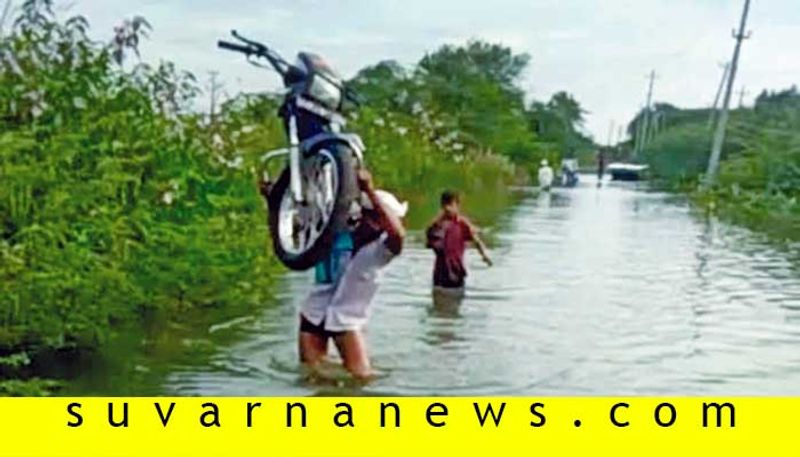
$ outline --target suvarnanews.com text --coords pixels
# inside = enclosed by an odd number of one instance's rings
[[[356,405],[345,399],[332,403],[330,408],[317,408],[298,399],[280,402],[265,400],[243,400],[232,405],[228,401],[223,405],[211,400],[185,405],[181,400],[165,401],[153,399],[152,403],[131,405],[128,401],[108,401],[105,408],[86,410],[82,402],[77,400],[65,404],[64,414],[65,425],[70,428],[80,428],[89,423],[116,428],[136,427],[136,423],[157,420],[166,430],[177,415],[183,423],[189,416],[199,429],[234,427],[257,428],[267,423],[288,428],[303,428],[316,425],[323,421],[338,428],[356,428],[357,417],[359,427],[402,428],[405,420],[435,428],[447,428],[455,414],[448,406],[448,399],[433,400],[412,411],[404,411],[403,401],[382,400]],[[622,429],[648,422],[660,428],[668,429],[679,424],[682,420],[700,428],[736,428],[736,407],[732,401],[699,401],[693,406],[679,406],[667,400],[651,405],[636,405],[636,400],[624,401],[612,401],[604,408],[606,425]],[[501,428],[512,422],[518,426],[522,417],[525,425],[534,428],[543,428],[551,424],[547,402],[541,401],[525,402],[526,411],[525,415],[515,414],[509,419],[510,402],[475,399],[467,410],[459,410],[458,424],[471,423],[482,428],[492,427]],[[648,408],[649,415],[637,414],[633,420],[630,408]],[[570,419],[572,427],[579,428],[585,425],[580,418]],[[369,417],[373,423],[364,424],[364,417]],[[513,407],[520,408],[520,402],[514,402]]]

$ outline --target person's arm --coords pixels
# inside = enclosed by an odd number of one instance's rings
[[[426,230],[426,248],[430,249],[434,249],[435,240],[434,239],[434,234],[433,232],[435,228],[434,224],[432,223]]]
[[[363,168],[358,171],[358,182],[361,189],[368,197],[379,216],[379,222],[382,229],[386,232],[387,236],[385,243],[388,249],[395,255],[399,255],[402,250],[404,240],[406,232],[401,220],[389,211],[384,208],[382,203],[376,194],[371,174]]]
[[[470,236],[476,248],[481,256],[483,261],[489,266],[494,265],[491,259],[488,255],[488,250],[485,244],[478,234],[476,228],[470,223],[466,223],[470,231]]]
[[[492,266],[493,264],[492,260],[488,255],[486,246],[482,240],[477,235],[474,239],[475,245],[481,256],[483,260],[488,266]]]
[[[438,215],[431,223],[426,231],[426,247],[433,250],[438,252],[442,250],[443,239],[443,235],[441,227],[441,215]]]
[[[263,178],[259,178],[257,185],[259,193],[265,201],[265,202],[269,203],[270,193],[274,184],[270,181]]]
[[[260,194],[264,201],[267,217],[267,227],[269,231],[269,213],[271,209],[270,206],[270,193],[273,187],[273,183],[263,178],[260,178],[257,183],[257,187]]]
[[[469,241],[473,241],[472,242],[486,265],[491,267],[493,264],[492,260],[489,256],[489,249],[486,248],[486,245],[478,234],[478,230],[469,220],[461,218],[461,222],[467,227],[467,231],[469,234]]]

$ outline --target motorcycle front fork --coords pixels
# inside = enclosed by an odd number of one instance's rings
[[[289,119],[288,125],[289,143],[289,147],[269,152],[263,155],[261,159],[263,164],[279,156],[289,155],[290,186],[290,191],[295,202],[299,204],[304,203],[306,199],[304,193],[302,175],[301,155],[297,127],[297,121],[296,117],[292,115]],[[326,170],[324,187],[327,192],[327,195],[331,195],[334,186],[329,170]],[[359,153],[356,157],[360,166],[362,159]],[[264,179],[269,180],[265,173]],[[334,130],[338,132],[338,129]]]
[[[289,120],[289,157],[290,179],[290,187],[295,203],[302,203],[304,200],[301,175],[300,152],[296,118],[293,114]]]

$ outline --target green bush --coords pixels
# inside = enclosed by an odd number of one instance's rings
[[[136,320],[146,309],[167,310],[190,306],[221,305],[233,302],[260,303],[269,292],[270,276],[276,268],[267,248],[262,203],[252,188],[252,175],[219,160],[210,145],[210,136],[199,119],[186,111],[187,101],[197,93],[192,77],[164,64],[154,69],[141,64],[126,72],[116,60],[120,50],[93,42],[86,34],[87,24],[79,17],[57,23],[47,1],[27,1],[10,34],[0,41],[0,177],[0,355],[26,349],[93,348],[110,340],[115,324]]]
[[[693,190],[697,201],[721,212],[729,218],[776,235],[782,239],[800,239],[800,135],[800,95],[795,87],[788,90],[773,93],[763,92],[752,109],[739,109],[732,112],[726,136],[717,183],[713,188],[697,191],[697,184],[705,171],[709,154],[712,132],[707,123],[707,113],[696,110],[682,110],[669,106],[669,126],[657,135],[653,142],[647,145],[644,158],[658,178],[670,185]]]
[[[175,319],[206,307],[243,310],[266,303],[274,280],[281,272],[268,244],[263,203],[254,186],[263,170],[259,158],[266,150],[285,145],[283,129],[275,114],[280,98],[273,94],[242,94],[224,103],[220,112],[207,117],[191,110],[199,90],[196,79],[165,61],[154,67],[136,62],[137,46],[150,27],[142,17],[123,22],[108,45],[89,38],[87,21],[80,16],[57,21],[51,0],[26,0],[7,34],[0,38],[0,338],[0,394],[41,393],[58,385],[50,380],[40,380],[31,367],[39,354],[74,354],[109,346],[122,328],[142,326],[152,315]],[[489,222],[503,210],[509,184],[522,183],[541,157],[557,158],[561,153],[552,144],[538,141],[523,103],[523,93],[513,84],[528,58],[514,55],[505,47],[476,42],[463,47],[445,47],[424,59],[412,72],[383,64],[364,70],[354,82],[371,101],[351,119],[352,129],[362,134],[368,146],[367,161],[380,184],[412,202],[411,224],[421,228],[437,210],[438,193],[445,187],[463,191],[470,211],[480,221]],[[568,127],[581,120],[578,103],[562,93],[572,112]]]

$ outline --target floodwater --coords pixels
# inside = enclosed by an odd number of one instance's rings
[[[759,234],[694,214],[683,199],[631,184],[606,183],[598,188],[590,176],[584,176],[580,187],[541,194],[531,191],[494,226],[486,228],[496,266],[487,269],[473,252],[467,253],[470,272],[465,299],[457,306],[433,306],[430,284],[432,253],[424,249],[420,234],[414,232],[402,256],[388,267],[373,307],[372,319],[367,332],[373,363],[383,376],[365,387],[356,387],[344,381],[310,382],[301,373],[296,356],[297,308],[311,281],[309,274],[289,274],[278,289],[275,303],[253,315],[226,320],[194,331],[194,338],[208,348],[201,356],[138,355],[132,373],[159,373],[144,384],[126,388],[126,383],[138,376],[112,376],[115,382],[96,383],[107,375],[96,372],[88,382],[76,384],[77,393],[269,396],[274,395],[667,395],[694,394],[800,395],[800,263],[792,249],[772,245]]]

